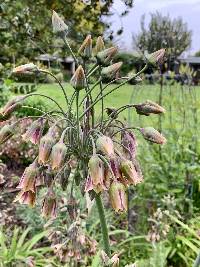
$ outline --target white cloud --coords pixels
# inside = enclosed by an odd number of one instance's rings
[[[147,8],[151,10],[161,9],[162,8],[171,6],[180,4],[181,5],[192,5],[199,4],[200,6],[200,0],[189,0],[191,1],[185,0],[136,0],[134,5],[141,4],[145,5],[145,8]]]

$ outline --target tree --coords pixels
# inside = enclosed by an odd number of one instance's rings
[[[61,15],[62,15],[70,29],[68,37],[75,41],[75,45],[79,44],[79,39],[81,41],[86,34],[91,33],[95,36],[99,35],[105,32],[109,27],[102,18],[111,15],[110,10],[113,4],[114,0],[99,1],[99,0],[88,1],[84,0],[39,0],[35,1],[29,0],[6,0],[1,4],[0,2],[0,44],[1,42],[0,59],[2,62],[6,62],[18,60],[24,57],[33,58],[35,54],[39,51],[49,52],[51,50],[53,43],[53,36],[51,26],[51,14],[53,9]],[[127,14],[129,8],[132,7],[133,0],[124,0],[126,9],[121,15]]]
[[[186,49],[190,47],[191,41],[192,32],[188,29],[187,24],[183,22],[182,18],[172,19],[168,16],[164,16],[158,12],[154,13],[156,14],[151,14],[151,19],[147,29],[145,26],[145,15],[142,16],[141,21],[141,32],[137,35],[133,37],[134,42],[134,46],[139,48],[142,52],[147,51],[151,53],[162,48],[166,48],[172,57],[176,57],[180,56]]]

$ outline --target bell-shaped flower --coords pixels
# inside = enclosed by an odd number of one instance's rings
[[[52,189],[49,189],[47,193],[44,198],[42,205],[42,216],[46,218],[50,217],[52,218],[56,217],[56,211],[57,205],[56,198],[55,194]]]
[[[114,147],[112,139],[109,137],[104,135],[99,137],[98,138],[96,142],[97,150],[103,154],[109,157],[113,157],[114,155]]]
[[[126,187],[121,183],[117,181],[113,181],[110,188],[109,193],[111,204],[113,208],[116,212],[120,212],[127,211],[127,200]]]
[[[42,135],[43,130],[44,126],[44,119],[42,118],[39,119],[33,122],[26,132],[22,135],[23,140],[26,142],[30,141],[34,144],[38,144]]]
[[[51,162],[53,171],[55,169],[57,170],[63,166],[67,152],[67,148],[65,144],[64,144],[62,140],[61,140],[52,147],[51,156]]]
[[[132,161],[124,159],[122,159],[121,162],[121,170],[125,178],[128,180],[129,184],[131,184],[136,185],[142,181],[140,176],[138,174],[133,163],[132,162]]]
[[[23,190],[21,191],[20,191],[18,195],[16,197],[14,201],[14,202],[19,201],[21,205],[22,204],[26,204],[30,206],[30,207],[34,207],[35,205],[36,197],[36,193],[32,191],[28,191],[24,192]]]
[[[121,136],[121,142],[123,146],[123,151],[126,158],[130,159],[130,160],[135,158],[136,157],[137,147],[137,141],[135,135],[130,131],[122,131]]]
[[[39,148],[38,162],[41,164],[46,164],[49,160],[52,148],[55,143],[55,138],[54,138],[51,130],[49,130],[49,131],[46,135],[41,138]]]

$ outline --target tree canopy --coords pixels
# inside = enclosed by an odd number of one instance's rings
[[[176,58],[182,54],[186,49],[190,47],[191,41],[192,32],[188,29],[187,24],[183,22],[182,18],[171,19],[169,15],[164,16],[158,12],[154,13],[156,14],[151,14],[151,18],[147,28],[145,26],[145,15],[142,16],[141,21],[141,31],[137,36],[133,36],[134,46],[140,49],[142,52],[147,51],[151,53],[162,48],[166,48],[170,54]]]

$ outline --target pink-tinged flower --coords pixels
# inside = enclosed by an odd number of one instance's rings
[[[107,67],[104,67],[102,70],[102,75],[110,76],[111,77],[115,76],[115,75],[120,69],[123,63],[124,62],[119,62],[114,64],[113,64]]]
[[[23,140],[26,142],[30,141],[34,144],[38,144],[42,135],[43,130],[44,126],[44,119],[42,118],[39,119],[33,122],[26,132],[22,136]]]
[[[103,162],[97,155],[93,155],[90,159],[88,164],[89,170],[89,175],[87,179],[86,184],[85,190],[88,191],[92,190],[92,189],[97,193],[102,192],[100,191],[106,190],[106,187],[104,185],[104,166]]]
[[[165,49],[161,49],[159,50],[147,55],[146,57],[149,62],[153,64],[159,63],[157,64],[163,64],[164,61]]]
[[[23,74],[35,71],[38,71],[39,70],[37,66],[36,65],[32,63],[28,63],[28,64],[21,65],[15,68],[14,68],[12,72],[15,74]]]
[[[112,60],[117,53],[118,52],[118,48],[116,47],[111,47],[109,48],[104,50],[97,53],[97,56],[96,56],[98,60],[101,64],[105,64],[105,65],[109,64],[111,60]]]
[[[33,163],[29,165],[30,166],[26,168],[21,178],[18,186],[16,187],[22,190],[24,192],[30,191],[35,192],[35,186],[36,180],[38,173],[38,164],[35,160]]]
[[[52,148],[55,143],[55,139],[52,134],[51,130],[49,130],[49,131],[46,135],[41,138],[39,147],[39,151],[38,162],[41,164],[46,164],[49,160]]]
[[[151,114],[158,114],[165,113],[165,109],[156,103],[152,101],[149,100],[145,101],[146,102],[140,104],[134,105],[135,108],[137,113],[141,115],[149,116]]]
[[[155,143],[160,144],[165,144],[167,141],[165,137],[160,133],[152,127],[144,127],[146,128],[141,128],[140,130],[145,140]]]
[[[18,109],[21,105],[23,101],[26,97],[27,96],[18,96],[14,98],[9,101],[8,102],[3,108],[1,111],[1,113],[3,116],[7,116],[11,114],[14,111]]]
[[[79,66],[76,70],[74,74],[71,79],[70,83],[74,89],[79,90],[83,89],[85,87],[86,83],[86,81],[84,71],[82,66],[80,64]]]
[[[114,181],[111,185],[109,192],[111,204],[113,208],[116,212],[120,212],[127,211],[127,200],[126,187],[121,183],[117,181]]]
[[[119,258],[119,254],[114,254],[116,255],[113,255],[111,259],[110,260],[110,261],[112,265],[112,267],[119,267],[119,262],[120,264]]]
[[[95,48],[94,51],[96,56],[99,52],[100,52],[106,49],[105,48],[105,47],[103,39],[100,35],[97,39]]]
[[[68,27],[55,11],[53,11],[52,18],[52,20],[53,32],[58,34],[62,34],[62,36],[65,36],[66,35],[68,31]]]
[[[56,210],[57,206],[55,193],[50,189],[49,189],[43,201],[42,208],[42,216],[46,218],[51,217],[51,218],[55,218],[56,216]]]
[[[139,176],[133,163],[131,162],[133,161],[127,160],[122,160],[121,163],[121,170],[125,178],[128,180],[129,184],[131,184],[136,185],[142,181],[140,176]]]
[[[128,131],[122,131],[121,137],[121,141],[123,146],[123,151],[125,155],[126,158],[130,159],[130,160],[135,158],[136,157],[137,147],[137,141],[135,136],[132,132]]]
[[[92,40],[91,35],[88,35],[83,42],[81,46],[78,51],[79,54],[86,58],[90,58],[92,55]]]
[[[36,194],[35,192],[29,191],[24,192],[23,190],[21,191],[20,191],[18,195],[16,197],[14,201],[14,202],[19,201],[21,205],[22,204],[26,204],[30,206],[30,207],[34,207],[35,206]]]
[[[110,166],[114,175],[116,179],[121,179],[122,175],[122,173],[120,167],[119,159],[118,157],[114,157],[110,159]]]
[[[0,144],[3,144],[4,143],[10,138],[14,135],[14,126],[12,125],[4,125],[0,130]]]
[[[113,157],[114,155],[114,147],[113,142],[110,137],[104,135],[99,137],[98,138],[96,142],[97,150],[104,154],[105,155],[107,155],[109,157]]]
[[[63,166],[67,152],[67,148],[65,144],[61,141],[60,141],[52,147],[51,157],[52,167],[53,171],[55,169],[57,170]]]

